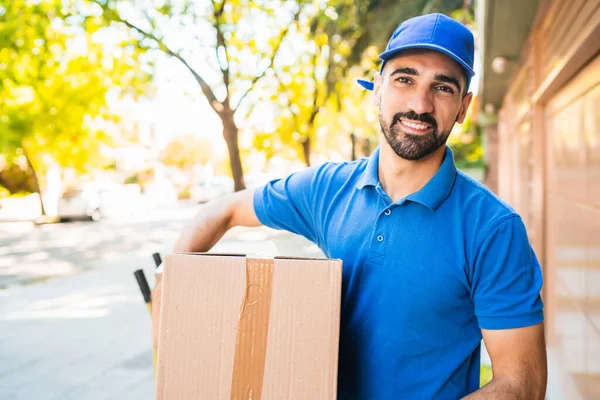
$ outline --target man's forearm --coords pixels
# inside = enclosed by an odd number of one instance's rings
[[[530,381],[513,379],[507,377],[493,378],[489,383],[480,389],[463,398],[463,400],[536,400],[543,400],[545,395],[545,385],[536,384],[534,380]]]
[[[173,253],[192,252],[205,252],[210,250],[221,238],[226,233],[229,228],[229,210],[227,200],[224,202],[214,202],[209,203],[202,208],[188,225],[183,230],[173,248]]]
[[[229,205],[227,199],[219,203],[213,202],[206,205],[199,211],[188,225],[183,230],[173,248],[173,253],[194,252],[202,252],[209,251],[216,243],[227,231],[230,227]],[[160,317],[160,313],[162,290],[162,272],[156,275],[156,284],[152,294],[152,317],[153,347],[156,351],[158,344],[158,330]]]
[[[232,194],[211,202],[203,207],[181,233],[173,249],[173,253],[198,252],[205,252],[210,250],[230,228],[238,225],[252,227],[260,226],[260,222],[255,214],[253,206],[253,191],[247,190]],[[162,272],[156,276],[156,284],[152,294],[153,345],[157,348],[162,286]]]

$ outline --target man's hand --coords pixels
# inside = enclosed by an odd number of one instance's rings
[[[483,339],[491,359],[493,371],[493,378],[490,383],[470,395],[463,398],[464,400],[491,399],[500,400],[504,399],[519,400],[543,400],[545,396],[547,380],[547,364],[544,334],[544,323],[523,328],[500,330],[482,330]]]
[[[254,190],[245,190],[212,201],[204,206],[182,232],[173,249],[174,253],[199,252],[205,252],[210,250],[222,237],[231,228],[237,226],[256,227],[261,225],[254,210],[253,198]]]
[[[152,315],[151,314],[152,330],[152,344],[155,351],[157,351],[158,343],[158,333],[160,314],[161,301],[162,289],[162,273],[156,274],[156,281],[155,286],[151,293]]]

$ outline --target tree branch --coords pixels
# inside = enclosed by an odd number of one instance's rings
[[[212,0],[215,21],[214,24],[217,36],[217,45],[215,49],[216,56],[218,64],[222,74],[225,87],[226,91],[226,98],[225,102],[227,102],[229,97],[230,71],[229,70],[229,60],[227,46],[223,32],[222,32],[219,20],[224,11],[226,0],[223,0],[220,8],[218,8],[214,0]],[[226,67],[223,67],[219,54],[219,47],[223,47],[225,58]]]
[[[318,57],[320,54],[320,50],[317,45],[315,53],[312,58],[312,78],[314,82],[315,86],[313,93],[313,105],[308,123],[312,130],[315,120],[320,110],[320,107],[318,102],[319,98],[319,83],[317,77],[316,71],[318,62]]]
[[[293,22],[298,20],[302,7],[300,5],[297,11],[292,20],[280,33],[279,40],[275,47],[268,64],[266,68],[252,80],[249,88],[240,98],[234,110],[235,113],[242,103],[244,99],[253,89],[255,85],[266,73],[272,66],[275,58],[278,52],[283,40],[287,34],[292,23]]]
[[[216,97],[212,89],[208,84],[188,63],[179,53],[172,50],[165,44],[163,40],[135,25],[127,20],[123,19],[119,14],[112,10],[107,9],[106,7],[97,0],[91,0],[101,6],[105,14],[109,19],[123,24],[139,33],[146,38],[153,40],[154,42],[158,44],[160,50],[180,61],[192,74],[197,82],[200,86],[203,93],[207,99],[211,107],[219,116],[223,110],[223,105]]]
[[[421,15],[427,14],[431,13],[432,10],[435,5],[436,1],[437,0],[429,0],[425,5],[421,13]]]
[[[213,1],[213,7],[215,11],[215,17],[219,17],[223,14],[225,6],[226,0],[223,0],[222,4],[221,2],[221,7],[217,10],[215,2]]]

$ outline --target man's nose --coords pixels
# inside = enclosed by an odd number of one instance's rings
[[[411,110],[420,115],[426,113],[432,113],[434,109],[430,91],[425,89],[418,89],[413,92],[413,95],[410,100],[408,106]]]

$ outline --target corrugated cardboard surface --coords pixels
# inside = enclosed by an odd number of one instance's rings
[[[336,398],[341,282],[341,260],[291,259],[248,259],[243,256],[225,255],[177,254],[166,256],[164,269],[156,389],[156,399],[176,400],[185,399],[331,399]]]

